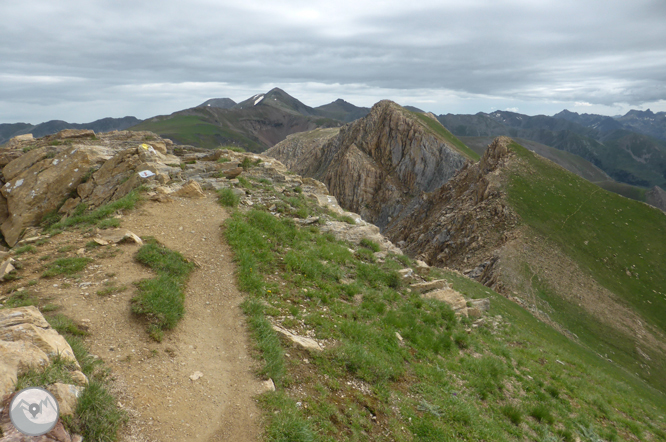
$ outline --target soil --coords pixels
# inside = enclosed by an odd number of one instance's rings
[[[38,247],[36,254],[22,255],[24,277],[18,284],[61,307],[57,310],[89,329],[90,335],[86,340],[90,351],[103,359],[111,370],[121,406],[130,412],[130,422],[123,430],[120,441],[253,441],[259,438],[259,411],[253,397],[262,391],[262,383],[254,374],[257,364],[250,355],[248,335],[244,317],[239,307],[243,297],[236,287],[231,253],[222,236],[221,225],[228,215],[211,193],[204,198],[195,199],[177,198],[167,203],[147,201],[138,209],[122,217],[120,226],[140,236],[152,236],[168,248],[178,251],[198,266],[192,273],[186,288],[186,314],[174,330],[165,332],[163,342],[157,343],[148,336],[145,322],[131,313],[130,300],[135,294],[134,282],[155,276],[149,269],[135,262],[133,258],[140,245],[126,243],[81,251],[94,234],[73,230],[51,238],[49,243]],[[43,268],[39,258],[64,248],[70,249],[67,256],[82,255],[95,259],[78,278],[38,278]],[[111,286],[127,288],[111,295],[99,296],[96,292]],[[199,371],[203,376],[193,381],[190,377]],[[29,286],[28,280],[38,281]]]

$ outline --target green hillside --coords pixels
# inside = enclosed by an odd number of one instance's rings
[[[512,143],[509,148],[522,160],[522,164],[513,170],[507,190],[510,202],[526,224],[538,234],[552,242],[576,262],[580,268],[604,287],[619,297],[622,303],[639,313],[646,323],[662,332],[666,331],[666,216],[659,210],[609,192],[539,158],[518,144]],[[535,275],[532,280],[534,290],[553,307],[557,321],[579,336],[582,341],[600,353],[607,354],[632,373],[638,373],[662,391],[666,391],[666,363],[664,355],[644,350],[653,360],[648,364],[641,364],[634,336],[620,335],[607,324],[603,324],[573,303],[565,302],[548,286],[548,275]]]
[[[424,114],[410,111],[410,115],[415,117],[433,132],[455,147],[463,156],[473,161],[477,161],[481,158],[479,154],[468,147],[448,130],[438,121]]]
[[[641,187],[633,186],[628,184],[611,181],[601,181],[593,183],[609,191],[637,201],[646,202],[646,189]]]
[[[535,319],[530,313],[491,290],[456,273],[432,268],[415,270],[427,279],[444,277],[468,298],[490,298],[491,309],[481,324],[456,318],[448,305],[412,294],[395,271],[411,264],[407,258],[390,254],[381,262],[371,253],[378,245],[367,241],[361,246],[335,240],[332,235],[321,233],[317,224],[301,228],[289,217],[317,215],[324,221],[334,218],[304,196],[286,197],[264,182],[247,183],[253,193],[280,198],[280,220],[259,204],[249,211],[237,210],[225,225],[225,234],[235,254],[239,286],[248,296],[244,306],[254,337],[257,358],[262,362],[261,374],[275,382],[276,391],[263,394],[258,401],[264,412],[267,441],[527,441],[580,441],[663,440],[666,436],[666,397],[625,371]],[[271,327],[274,322],[302,334],[315,337],[326,345],[322,352],[302,350],[281,339]]]
[[[229,144],[247,147],[248,150],[259,151],[264,150],[260,144],[237,131],[212,124],[199,116],[191,115],[178,115],[173,117],[157,118],[147,120],[131,128],[130,130],[141,131],[150,131],[167,138],[171,139],[180,144],[183,144],[206,148],[213,148]]]

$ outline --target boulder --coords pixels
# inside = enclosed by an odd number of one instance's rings
[[[82,200],[78,197],[74,198],[69,198],[61,207],[58,211],[58,213],[69,215],[78,205],[81,201]]]
[[[429,292],[422,295],[424,298],[433,299],[447,303],[457,314],[467,316],[467,302],[463,296],[458,292],[449,288]]]
[[[57,133],[55,136],[56,139],[70,139],[74,138],[93,137],[95,136],[95,132],[93,130],[85,129],[78,130],[76,129],[66,129]]]
[[[0,150],[0,168],[3,168],[12,161],[18,158],[24,154],[22,149],[14,149],[4,148]]]
[[[0,279],[4,278],[7,275],[14,270],[15,270],[15,268],[12,264],[13,259],[11,258],[5,258],[0,265]]]
[[[73,380],[80,385],[84,385],[88,382],[86,376],[82,373],[71,348],[64,338],[51,328],[38,309],[33,306],[0,310],[0,398],[12,392],[17,381],[17,377],[32,368],[39,369],[47,366],[54,357],[59,356],[72,362],[75,368],[70,374]]]
[[[206,197],[201,187],[198,182],[191,180],[186,183],[186,184],[173,194],[174,196],[190,198],[197,198]]]
[[[0,340],[8,342],[17,342],[24,341],[32,343],[50,357],[57,355],[70,360],[78,364],[71,348],[64,338],[53,329],[50,326],[36,307],[32,306],[0,310]]]
[[[132,190],[141,184],[141,179],[136,172],[146,169],[146,167],[140,167],[144,164],[138,153],[137,148],[129,148],[116,153],[113,157],[104,163],[101,168],[94,173],[89,181],[78,187],[77,191],[82,200],[89,204],[92,207],[97,207],[114,200],[124,197]]]
[[[236,178],[238,176],[244,171],[241,167],[236,167],[236,168],[224,171],[223,173],[225,177],[225,178],[230,179]]]
[[[414,273],[412,269],[410,268],[406,268],[404,269],[398,270],[398,274],[400,275],[403,280],[405,280],[409,281],[414,279]]]
[[[322,351],[323,347],[314,339],[297,335],[282,327],[273,324],[272,328],[279,333],[284,336],[296,345],[307,350]]]
[[[65,148],[56,149],[48,147],[33,150],[11,162],[2,171],[7,182],[0,191],[7,202],[8,216],[0,227],[6,241],[11,246],[15,246],[24,228],[37,224],[45,214],[56,209],[61,202],[75,191],[90,168],[105,160],[105,150],[93,146],[69,146]]]
[[[418,293],[424,293],[432,290],[449,288],[449,283],[445,280],[435,280],[431,281],[427,281],[427,282],[411,284],[410,287],[412,290]]]
[[[72,416],[75,412],[79,396],[80,396],[83,390],[82,387],[69,384],[57,383],[46,386],[46,389],[53,394],[58,403],[60,416]]]
[[[10,142],[14,142],[29,141],[34,139],[34,137],[32,133],[29,134],[17,135],[10,140]]]
[[[24,341],[10,342],[4,341],[0,341],[0,398],[14,390],[18,375],[25,373],[31,368],[38,369],[42,368],[48,365],[50,361],[46,353],[31,343]]]
[[[111,230],[104,230],[99,233],[99,239],[103,240],[99,242],[114,243],[119,243],[125,241],[133,242],[137,244],[142,245],[143,243],[140,237],[132,232],[126,229],[115,229]]]

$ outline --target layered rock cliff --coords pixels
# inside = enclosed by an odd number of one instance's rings
[[[518,224],[519,218],[504,200],[500,171],[512,157],[506,146],[512,141],[504,136],[494,140],[478,163],[467,165],[453,178],[434,192],[420,195],[402,215],[400,219],[388,226],[384,233],[410,255],[417,256],[432,265],[449,267],[464,270],[473,277],[488,285],[495,285],[493,267],[498,258],[499,249],[511,236],[511,232]]]
[[[333,132],[323,131],[293,135],[264,153],[281,161],[297,173],[318,179],[327,185],[330,193],[338,198],[342,207],[354,212],[383,229],[397,217],[420,193],[433,191],[445,183],[469,161],[456,147],[439,136],[410,112],[389,100],[378,102],[366,117],[342,127],[336,136]]]
[[[89,207],[96,207],[124,196],[141,184],[142,178],[137,173],[143,171],[165,182],[169,181],[171,172],[180,172],[180,167],[171,167],[166,164],[181,163],[176,157],[167,154],[167,142],[148,132],[113,132],[97,135],[91,130],[65,130],[57,134],[37,139],[18,140],[0,151],[0,165],[4,165],[0,179],[0,229],[8,245],[14,246],[28,227],[38,225],[44,216],[59,209],[72,209],[82,202]]]

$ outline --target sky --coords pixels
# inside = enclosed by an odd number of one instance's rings
[[[135,116],[142,119],[195,106],[210,98],[230,97],[238,102],[277,86],[313,108],[340,98],[359,106],[370,106],[384,98],[439,114],[488,112],[505,109],[530,115],[552,115],[566,108],[580,113],[623,114],[632,109],[666,111],[666,0],[422,0],[418,1],[308,0],[261,1],[245,0],[141,0],[0,0],[0,123],[28,122],[33,124],[54,119],[83,123],[106,117]]]

